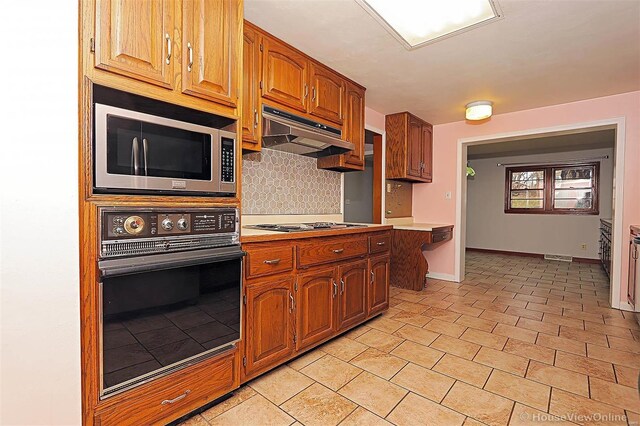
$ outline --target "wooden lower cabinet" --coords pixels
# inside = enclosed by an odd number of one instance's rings
[[[364,260],[338,267],[339,282],[339,291],[337,315],[338,315],[337,326],[338,330],[342,330],[365,320],[367,315],[367,302],[366,293],[368,281],[368,262]]]
[[[390,265],[390,257],[387,255],[378,257],[369,259],[370,283],[368,297],[368,303],[367,307],[369,316],[373,315],[388,309],[389,303],[389,287]]]
[[[246,314],[245,329],[245,356],[243,362],[247,376],[289,357],[295,349],[294,340],[294,327],[293,306],[294,296],[293,277],[288,276],[282,278],[264,281],[254,284],[247,285],[245,310]]]
[[[297,351],[323,340],[333,335],[335,331],[335,302],[338,292],[334,268],[298,275],[297,308],[296,312],[297,332]]]

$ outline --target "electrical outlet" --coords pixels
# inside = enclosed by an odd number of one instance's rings
[[[582,243],[581,246],[581,250],[586,251],[587,249],[587,245],[586,243]]]
[[[387,193],[391,193],[392,189],[392,185],[389,183],[388,182],[386,186],[387,192]]]
[[[350,205],[350,199],[345,199],[345,205]]]
[[[445,199],[450,199],[452,198],[452,194],[451,191],[447,191],[446,193],[445,191]]]

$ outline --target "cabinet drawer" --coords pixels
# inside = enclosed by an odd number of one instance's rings
[[[432,232],[431,237],[431,243],[436,243],[450,240],[452,237],[452,230],[447,229],[447,230],[438,231]]]
[[[235,351],[216,359],[204,361],[198,366],[180,371],[142,386],[134,391],[134,395],[123,394],[115,396],[106,403],[109,407],[97,410],[95,421],[99,425],[165,424],[235,389],[239,385],[237,377]]]
[[[247,250],[247,259],[246,274],[247,278],[269,275],[293,270],[293,247],[289,246],[274,247],[252,250]]]
[[[390,234],[383,234],[379,235],[369,236],[369,254],[380,253],[384,253],[389,251],[390,247]]]
[[[314,244],[310,243],[301,244],[298,248],[298,265],[301,267],[306,267],[314,265],[334,262],[354,257],[367,255],[368,250],[366,237],[357,239],[339,240],[320,242]]]

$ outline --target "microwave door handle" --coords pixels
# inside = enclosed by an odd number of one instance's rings
[[[147,162],[148,143],[146,138],[143,138],[142,147],[143,145],[143,159],[144,171],[144,175],[147,176],[148,175]]]
[[[139,175],[139,147],[138,138],[134,137],[132,141],[132,159],[134,175]]]

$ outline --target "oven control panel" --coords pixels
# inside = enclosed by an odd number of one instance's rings
[[[136,239],[188,235],[196,235],[200,236],[210,234],[238,233],[238,219],[237,209],[231,208],[218,208],[216,209],[201,209],[167,210],[157,209],[149,210],[139,209],[125,210],[105,209],[101,210],[101,236],[103,241],[110,240]]]

